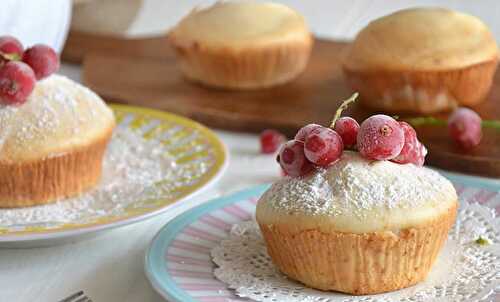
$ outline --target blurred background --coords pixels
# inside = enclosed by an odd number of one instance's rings
[[[272,1],[285,4],[297,10],[304,15],[313,32],[318,36],[342,39],[350,39],[370,20],[403,8],[414,6],[442,6],[458,10],[478,16],[486,23],[492,27],[491,29],[497,38],[500,37],[500,26],[492,26],[499,22],[500,6],[496,0],[476,1],[445,0],[435,1],[406,1],[342,0],[310,0],[306,1],[294,0]],[[75,6],[76,27],[91,31],[113,31],[118,34],[134,36],[152,35],[164,33],[195,6],[212,4],[216,1],[207,1],[185,0],[181,1],[163,0],[77,0]],[[85,24],[85,19],[94,21]],[[114,18],[107,17],[113,12]],[[99,19],[101,23],[94,23]]]
[[[36,42],[48,43],[60,51],[71,22],[71,6],[74,5],[73,18],[73,28],[87,32],[104,33],[131,37],[157,35],[164,33],[196,5],[208,5],[216,1],[208,1],[186,0],[182,1],[166,0],[6,0],[2,0],[2,8],[0,12],[0,29],[21,38],[22,42],[29,45]],[[497,40],[500,38],[500,6],[496,0],[470,1],[451,0],[429,1],[383,1],[365,0],[312,0],[306,1],[292,0],[284,1],[276,1],[290,6],[304,15],[313,32],[319,36],[340,39],[350,39],[364,26],[371,20],[399,9],[414,6],[442,6],[458,10],[478,16],[490,27]],[[44,30],[35,30],[40,28]]]
[[[314,118],[327,116],[329,122],[337,105],[334,101],[350,95],[351,91],[343,82],[337,56],[341,43],[322,42],[316,44],[338,52],[323,51],[319,58],[328,64],[312,64],[315,77],[306,77],[306,85],[296,87],[239,94],[243,102],[235,102],[237,92],[224,92],[185,82],[174,66],[173,53],[164,37],[171,27],[196,6],[208,6],[217,1],[185,0],[0,0],[0,35],[8,34],[19,38],[24,45],[42,43],[50,45],[61,54],[66,43],[60,73],[88,86],[108,100],[133,104],[160,109],[188,116],[212,127],[228,130],[241,130],[245,127],[283,128],[295,131],[298,127],[310,122],[326,122]],[[80,245],[33,250],[15,251],[2,250],[0,254],[1,290],[0,301],[52,301],[66,293],[81,289],[90,293],[94,301],[162,301],[150,287],[143,273],[144,252],[157,230],[179,210],[167,217],[163,216],[148,224],[115,232],[101,239],[91,240]],[[304,16],[310,29],[317,37],[336,40],[352,40],[356,34],[372,20],[404,8],[419,6],[436,6],[449,8],[477,16],[488,25],[496,39],[500,42],[500,3],[496,0],[467,1],[463,0],[387,1],[365,0],[272,0],[291,7]],[[227,146],[231,156],[230,165],[224,177],[214,189],[194,200],[190,206],[200,204],[210,197],[223,195],[253,185],[273,181],[279,177],[280,170],[273,157],[259,154],[259,136],[247,133],[217,130],[217,134]],[[494,128],[474,157],[467,157],[472,162],[461,162],[438,150],[448,151],[453,146],[444,130],[439,137],[432,128],[429,138],[434,147],[430,154],[441,154],[441,167],[452,164],[469,169],[476,167],[475,158],[500,174],[500,137]],[[483,118],[499,120],[499,108],[500,89],[496,91],[480,112]],[[115,44],[114,52],[95,55],[86,61],[83,55],[86,48],[108,51]],[[123,45],[128,45],[125,55],[138,54],[136,58],[118,58],[124,51]],[[220,124],[238,124],[241,129],[226,129]],[[271,116],[277,119],[265,124],[265,118]],[[263,102],[250,105],[258,96]],[[151,43],[146,37],[161,37]],[[240,117],[232,111],[241,107]],[[290,108],[295,109],[295,116],[288,113]],[[327,69],[328,65],[338,65],[335,69]],[[143,102],[133,103],[140,98],[145,98]],[[267,106],[268,111],[262,109],[261,103]],[[483,160],[487,155],[492,164]],[[126,70],[123,62],[131,64]],[[142,41],[146,47],[136,46]],[[217,124],[219,112],[222,122]],[[316,86],[315,79],[323,80]],[[25,280],[36,280],[28,285]],[[303,106],[306,101],[313,105]],[[126,81],[137,85],[127,85]],[[277,112],[274,116],[267,112]],[[39,300],[43,297],[52,300]]]

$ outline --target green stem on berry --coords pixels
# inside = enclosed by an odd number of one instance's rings
[[[500,129],[500,120],[483,120],[482,122],[482,126],[487,128]]]
[[[356,91],[351,97],[346,100],[345,99],[336,111],[335,115],[330,125],[330,128],[334,128],[336,122],[340,117],[344,109],[345,110],[351,103],[355,102],[355,101],[359,94]]]
[[[415,117],[417,118],[412,118],[407,120],[409,123],[415,127],[421,126],[423,125],[442,126],[447,124],[448,123],[444,120],[439,119],[432,117]]]
[[[415,118],[411,118],[406,120],[412,125],[416,127],[424,125],[435,126],[445,126],[447,125],[447,121],[440,119],[439,119],[432,117],[419,117]],[[482,127],[486,128],[499,129],[500,131],[500,120],[483,120],[482,123]]]
[[[1,54],[1,56],[4,56],[2,57],[9,61],[20,61],[21,59],[20,55],[16,53],[12,53],[10,54]]]

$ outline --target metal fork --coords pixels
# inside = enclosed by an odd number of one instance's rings
[[[78,292],[73,294],[57,302],[92,302],[92,301],[89,297],[84,294],[84,291],[80,291]]]

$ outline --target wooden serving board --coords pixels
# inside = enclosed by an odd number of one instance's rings
[[[89,54],[94,53],[110,55],[132,56],[136,57],[159,58],[163,58],[166,54],[171,56],[174,55],[166,42],[166,38],[157,38],[126,39],[122,37],[91,34],[79,31],[71,30],[67,38],[61,57],[63,61],[73,63],[82,63],[83,59]]]
[[[177,68],[172,51],[167,48],[164,38],[158,38],[156,42],[144,41],[144,46],[159,44],[165,49],[161,54],[152,50],[154,56],[135,56],[119,55],[130,51],[112,51],[111,55],[96,51],[89,52],[84,59],[83,77],[84,83],[108,100],[161,109],[187,116],[210,126],[223,129],[257,132],[267,128],[276,128],[291,136],[303,125],[313,122],[328,125],[341,100],[350,96],[352,92],[343,79],[340,63],[343,51],[347,43],[324,40],[316,40],[311,59],[305,72],[295,81],[278,87],[255,91],[233,91],[213,89],[186,81]],[[500,176],[500,130],[486,129],[483,141],[480,146],[469,152],[465,152],[457,148],[448,138],[446,126],[422,126],[417,129],[420,138],[429,149],[427,163],[444,169],[479,175],[496,177]],[[492,92],[487,101],[474,109],[485,119],[500,119],[500,109],[498,101],[500,97],[500,77],[497,76]],[[360,121],[374,113],[355,103],[345,114],[351,115]],[[133,45],[134,50],[139,47],[140,40],[136,40]],[[436,116],[446,119],[445,115]],[[124,47],[123,40],[120,47]]]

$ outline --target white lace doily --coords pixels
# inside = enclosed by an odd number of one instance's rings
[[[458,215],[457,222],[450,232],[448,240],[426,280],[413,287],[385,294],[361,296],[351,296],[346,294],[313,290],[287,278],[274,267],[268,254],[258,226],[255,221],[247,221],[233,226],[229,236],[211,251],[213,261],[219,266],[215,271],[215,276],[234,290],[238,296],[264,302],[358,302],[418,302],[422,301],[453,302],[493,301],[500,291],[500,219],[496,218],[493,210],[484,206],[462,202]],[[475,241],[480,236],[489,240],[489,245],[478,245]]]

